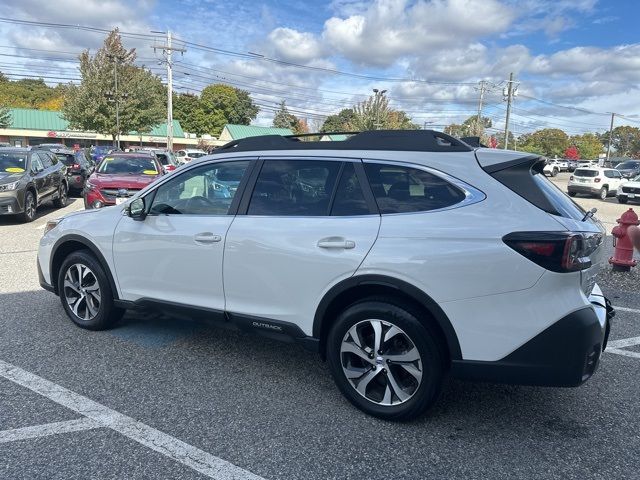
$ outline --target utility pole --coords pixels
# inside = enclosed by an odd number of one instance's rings
[[[609,138],[608,142],[606,155],[605,166],[609,164],[610,157],[610,153],[612,141],[614,120],[616,114],[615,113],[611,113],[611,121],[610,125]]]
[[[374,95],[375,95],[374,100],[374,105],[376,117],[375,125],[374,123],[375,130],[380,130],[381,125],[380,122],[380,103],[383,96],[388,90],[384,90],[380,91],[377,89],[373,89]]]
[[[510,73],[510,78],[503,94],[506,98],[507,103],[507,107],[505,125],[505,132],[504,149],[507,150],[508,146],[509,123],[511,110],[511,106],[513,98],[517,93],[517,85],[514,87],[513,72]]]
[[[117,67],[119,62],[121,58],[114,54],[109,54],[106,56],[114,62],[114,92],[109,91],[105,93],[109,102],[115,102],[116,129],[116,134],[115,147],[120,148],[120,128],[119,111],[120,97],[118,91],[118,74]],[[123,97],[127,97],[126,93]]]
[[[172,33],[169,29],[166,33],[167,37],[165,45],[159,46],[154,46],[154,51],[159,48],[162,49],[165,57],[163,63],[166,63],[167,69],[167,150],[173,150],[173,120],[172,93],[173,89],[172,68],[173,64],[172,57],[172,53],[175,51],[184,54],[187,49],[172,46]],[[151,32],[154,33],[165,33],[163,32]]]
[[[482,135],[482,130],[483,132],[482,123],[482,110],[484,95],[487,88],[487,81],[482,79],[479,83],[479,97],[477,118],[476,123],[476,127],[477,131],[475,132],[480,138]]]

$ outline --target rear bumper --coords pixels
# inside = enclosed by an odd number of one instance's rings
[[[573,192],[577,193],[592,194],[597,194],[600,192],[600,188],[588,186],[578,185],[568,185],[567,190],[568,188],[568,192],[573,193]]]
[[[607,313],[606,302],[597,285],[590,299],[594,305],[578,310],[564,317],[504,358],[496,362],[461,360],[453,360],[451,373],[455,378],[501,383],[543,386],[570,387],[579,386],[591,377],[597,368],[601,354],[606,345],[609,332],[609,319],[613,316],[613,312]]]

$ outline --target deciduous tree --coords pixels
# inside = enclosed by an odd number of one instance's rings
[[[586,134],[572,136],[570,139],[570,143],[576,147],[581,158],[586,159],[597,159],[599,154],[603,152],[603,144],[596,134],[590,133],[584,133]]]
[[[565,151],[569,145],[569,139],[566,133],[559,129],[542,129],[529,135],[524,144],[517,146],[522,150],[543,155],[549,157],[559,157],[563,156]]]
[[[108,35],[102,47],[92,57],[87,50],[80,55],[80,73],[82,80],[79,86],[70,85],[66,94],[63,109],[63,115],[69,122],[71,128],[94,131],[112,136],[115,142],[116,135],[131,131],[147,132],[155,125],[161,122],[165,115],[164,88],[159,78],[143,68],[137,67],[134,63],[136,56],[135,49],[127,50],[122,44],[117,28]],[[119,109],[119,132],[116,124],[116,101]],[[116,74],[118,86],[116,94],[115,81]]]

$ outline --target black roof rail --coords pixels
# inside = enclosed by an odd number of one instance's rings
[[[246,152],[260,150],[381,150],[404,151],[441,152],[464,152],[473,151],[472,147],[460,140],[444,133],[431,130],[378,130],[355,133],[345,132],[341,134],[352,134],[347,139],[339,141],[301,141],[299,137],[316,136],[320,134],[306,134],[290,136],[270,135],[251,137],[232,141],[217,149],[212,153]],[[326,133],[320,135],[329,135],[333,134]]]

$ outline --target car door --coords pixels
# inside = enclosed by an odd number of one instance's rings
[[[300,159],[270,158],[263,161],[253,187],[247,186],[237,215],[227,234],[223,271],[227,313],[238,320],[256,317],[276,321],[293,323],[302,328],[305,334],[310,335],[315,311],[321,299],[331,286],[353,275],[375,242],[380,224],[380,219],[360,161],[346,161],[331,159]]]
[[[47,175],[43,164],[38,153],[39,152],[31,152],[31,164],[30,168],[31,170],[32,180],[35,185],[38,199],[42,198],[43,193],[46,192],[46,185]]]
[[[39,156],[44,169],[43,173],[45,178],[44,187],[41,197],[43,198],[52,196],[56,190],[57,186],[55,182],[55,167],[52,159],[52,155],[45,151],[37,152]]]
[[[146,299],[167,304],[173,304],[222,312],[224,308],[224,298],[222,281],[222,263],[225,238],[236,208],[235,191],[226,197],[219,196],[212,183],[212,171],[217,170],[232,169],[244,179],[251,164],[250,158],[231,161],[213,162],[191,168],[171,177],[147,193],[144,198],[148,214],[142,221],[123,216],[116,228],[113,241],[113,256],[116,275],[123,299],[132,301]]]

